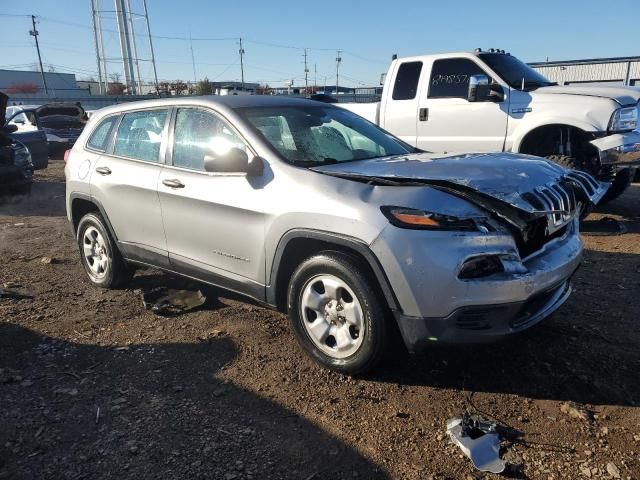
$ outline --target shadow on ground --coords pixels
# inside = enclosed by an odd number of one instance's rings
[[[195,344],[144,344],[118,348],[76,344],[44,336],[16,325],[5,323],[0,325],[0,425],[0,478],[181,478],[259,479],[280,478],[387,478],[386,474],[355,451],[308,421],[267,399],[223,381],[217,376],[236,356],[236,348],[232,341],[222,338]]]

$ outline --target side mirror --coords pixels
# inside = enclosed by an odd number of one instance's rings
[[[2,131],[6,133],[13,133],[17,131],[18,129],[17,125],[13,124],[8,124],[3,127],[2,126]]]
[[[236,147],[232,147],[225,154],[212,154],[204,156],[204,169],[208,172],[243,172],[248,173],[249,169],[249,160],[246,152]]]
[[[485,101],[489,99],[491,91],[491,88],[489,82],[489,78],[485,75],[479,74],[477,75],[471,75],[469,79],[468,93],[467,100],[471,102]]]

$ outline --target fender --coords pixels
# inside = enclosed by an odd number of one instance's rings
[[[87,201],[95,205],[98,209],[114,241],[118,242],[118,238],[112,226],[108,216],[104,208],[100,202],[96,199],[90,195],[85,193],[79,192],[73,192],[69,195],[70,201],[69,206],[72,207],[74,199],[79,199]],[[69,215],[72,221],[72,229],[75,237],[76,233],[74,223],[73,212],[71,211]]]
[[[574,127],[587,132],[601,132],[602,130],[595,125],[591,123],[573,118],[565,117],[549,117],[545,116],[532,123],[527,122],[523,124],[521,123],[511,136],[507,138],[506,151],[519,152],[522,141],[526,136],[534,130],[541,127],[555,125],[561,125]],[[509,143],[512,146],[509,148]]]
[[[316,240],[325,242],[353,250],[363,257],[374,274],[379,284],[388,306],[394,311],[399,311],[398,302],[388,279],[378,259],[366,243],[356,238],[341,234],[310,229],[293,229],[286,232],[281,238],[277,246],[274,254],[266,289],[267,304],[277,305],[277,277],[280,266],[283,261],[282,257],[285,250],[290,241],[302,238],[310,240]]]

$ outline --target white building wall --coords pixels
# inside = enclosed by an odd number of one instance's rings
[[[624,62],[571,64],[572,63],[547,65],[541,64],[534,64],[533,68],[551,80],[561,85],[578,82],[589,82],[593,83],[602,82],[613,82],[622,84],[626,77],[628,65],[630,64],[630,83],[640,87],[640,61],[635,61],[631,62]]]

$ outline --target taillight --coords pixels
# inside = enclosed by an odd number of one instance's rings
[[[65,165],[68,162],[69,156],[71,152],[71,150],[69,149],[64,152],[64,159]]]

